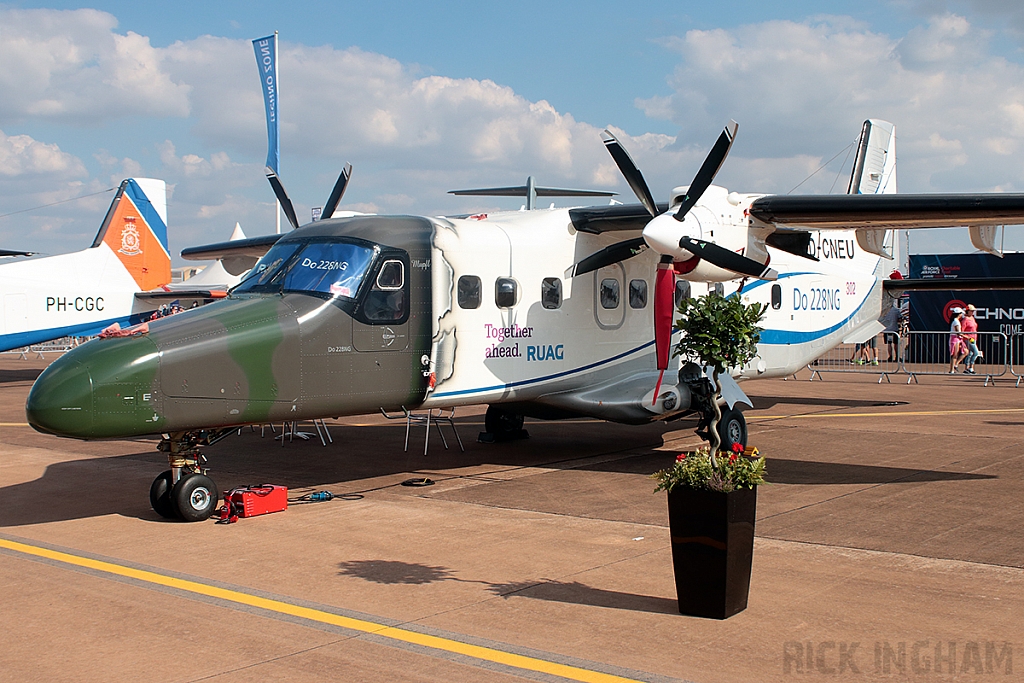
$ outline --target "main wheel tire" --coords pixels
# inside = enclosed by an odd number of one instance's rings
[[[177,482],[172,490],[170,497],[179,518],[186,522],[195,522],[207,520],[216,509],[219,497],[215,483],[208,477],[199,473],[184,476]]]
[[[501,437],[516,434],[523,429],[524,421],[523,415],[507,411],[497,406],[489,406],[485,416],[485,430],[500,439]]]
[[[718,432],[722,443],[720,449],[726,451],[731,451],[733,444],[747,445],[747,427],[742,411],[735,409],[727,409],[723,411],[722,417],[717,426]]]
[[[150,500],[152,508],[157,514],[166,519],[176,519],[178,516],[170,499],[170,495],[172,488],[172,472],[168,470],[159,475],[152,483],[150,491]]]

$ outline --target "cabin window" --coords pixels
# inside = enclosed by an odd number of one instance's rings
[[[637,309],[641,309],[645,308],[647,304],[648,292],[647,282],[642,279],[635,279],[630,281],[629,288],[629,304],[631,308]]]
[[[495,285],[495,303],[500,308],[510,308],[516,305],[518,297],[518,289],[516,281],[511,278],[497,278]]]
[[[773,309],[777,310],[781,308],[782,304],[782,289],[780,284],[773,284],[771,287],[771,305]]]
[[[614,309],[619,306],[620,296],[620,289],[619,280],[612,278],[606,278],[601,281],[600,288],[600,298],[601,306],[606,309]]]
[[[457,297],[459,306],[464,309],[474,309],[479,308],[482,298],[482,282],[479,277],[470,275],[464,275],[459,278],[457,285]]]
[[[676,309],[685,301],[691,297],[691,293],[690,282],[686,280],[677,280],[675,288],[674,299]]]
[[[384,291],[394,291],[402,288],[404,284],[404,264],[399,260],[392,259],[384,262],[377,277],[376,284],[377,288]]]
[[[556,309],[560,308],[562,301],[562,284],[560,278],[543,278],[541,288],[541,300],[542,306],[546,309]]]

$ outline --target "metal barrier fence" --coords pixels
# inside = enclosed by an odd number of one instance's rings
[[[871,374],[879,374],[879,384],[884,379],[890,381],[889,376],[901,372],[900,364],[898,360],[899,338],[895,335],[878,335],[862,344],[842,344],[831,349],[807,366],[812,373],[810,379],[823,379],[822,373],[829,372]],[[891,338],[896,343],[888,343]]]
[[[900,336],[884,333],[862,344],[840,344],[806,366],[811,372],[810,380],[823,379],[823,372],[879,374],[878,384],[884,379],[891,383],[890,376],[900,374],[907,375],[907,383],[916,382],[919,375],[950,375],[950,334],[946,332],[912,331]],[[985,377],[984,386],[1009,373],[1016,378],[1016,387],[1024,380],[1024,336],[1010,338],[1004,333],[978,331],[976,344],[980,353],[975,362],[973,375],[966,372],[962,361],[951,374]]]
[[[959,363],[956,368],[951,369],[950,334],[946,332],[929,332],[913,331],[908,333],[907,343],[903,357],[902,368],[908,375],[908,384],[920,375],[963,374],[967,371],[965,366],[962,370]],[[986,386],[996,377],[1005,376],[1009,370],[1012,354],[1007,337],[1004,333],[978,331],[977,336],[977,347],[981,353],[975,362],[973,375],[984,376]]]
[[[28,359],[29,354],[36,354],[38,358],[43,359],[45,353],[64,353],[87,341],[91,337],[64,337],[57,339],[42,343],[1,352],[0,355],[12,355],[17,354],[20,359],[24,360]]]

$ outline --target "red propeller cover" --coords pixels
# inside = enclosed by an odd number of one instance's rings
[[[656,278],[654,293],[654,327],[658,369],[663,370],[667,369],[669,362],[673,321],[675,281],[675,274],[672,263],[659,263]]]

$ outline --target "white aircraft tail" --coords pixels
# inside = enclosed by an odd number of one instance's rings
[[[168,284],[171,280],[166,217],[166,187],[164,181],[140,178],[123,180],[91,247],[76,252],[0,264],[0,350],[22,347],[60,337],[93,335],[114,322],[124,325],[140,322],[154,307],[147,308],[136,302],[135,293]]]
[[[848,194],[888,194],[897,192],[896,171],[896,144],[895,125],[875,118],[864,121],[849,186]]]

